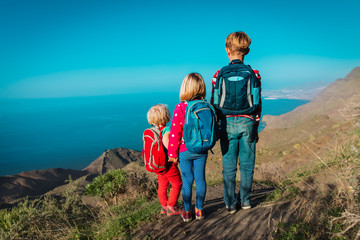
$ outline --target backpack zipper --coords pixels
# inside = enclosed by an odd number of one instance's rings
[[[197,112],[204,110],[209,110],[209,108],[201,108],[199,109],[195,111],[194,110],[194,115],[195,115],[198,120],[200,118],[197,116]]]

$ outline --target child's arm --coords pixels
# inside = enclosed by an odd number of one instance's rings
[[[166,149],[168,149],[169,141],[170,132],[168,132],[164,134],[162,140],[163,144]]]
[[[181,104],[177,104],[175,108],[172,120],[170,133],[169,140],[168,151],[169,161],[173,162],[177,162],[179,150],[181,143],[183,128],[184,115],[181,106]]]
[[[165,148],[168,149],[169,145],[170,132],[166,132],[163,136],[163,137],[162,141]],[[168,161],[170,162],[177,163],[178,159],[179,158],[173,158],[169,157]]]
[[[218,70],[214,75],[212,81],[212,90],[210,102],[212,105],[214,101],[214,91],[216,83],[217,76],[220,70]]]
[[[259,123],[261,117],[262,107],[262,100],[260,97],[260,106],[258,110],[258,113],[256,117],[256,119]],[[261,97],[261,77],[258,70],[255,70],[253,69],[254,72],[259,81],[260,92],[259,93]]]

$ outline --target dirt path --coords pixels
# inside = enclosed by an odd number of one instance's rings
[[[268,239],[273,230],[274,222],[292,213],[287,213],[286,209],[290,208],[291,202],[273,205],[269,205],[261,204],[265,198],[273,189],[269,187],[261,185],[257,185],[253,186],[252,203],[253,208],[248,210],[240,210],[233,215],[229,215],[225,207],[223,200],[223,192],[222,185],[208,187],[205,203],[205,219],[201,221],[195,220],[189,223],[184,223],[180,216],[160,216],[157,222],[146,223],[132,236],[136,239],[225,239]]]

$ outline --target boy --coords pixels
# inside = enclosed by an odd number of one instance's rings
[[[250,209],[250,195],[255,163],[255,146],[258,138],[257,136],[261,110],[260,89],[260,77],[259,72],[243,64],[244,58],[249,52],[249,47],[251,40],[247,34],[243,32],[234,32],[229,35],[226,40],[226,52],[231,63],[215,73],[212,84],[212,93],[211,102],[216,108],[219,114],[220,124],[220,141],[223,158],[224,201],[230,214],[235,213],[240,202],[242,209]],[[235,194],[237,164],[238,157],[241,175],[240,190],[238,197]]]

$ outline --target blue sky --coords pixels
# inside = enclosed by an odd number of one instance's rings
[[[0,0],[0,97],[27,98],[88,96],[151,91],[179,91],[181,82],[185,75],[193,71],[203,74],[208,86],[215,71],[228,63],[225,49],[225,38],[229,33],[240,30],[248,33],[252,40],[251,49],[245,61],[255,69],[259,69],[263,79],[263,89],[276,89],[313,81],[332,81],[344,77],[355,67],[360,65],[360,48],[358,44],[360,37],[358,10],[360,6],[359,1],[258,1],[128,1],[54,0],[50,1]]]

